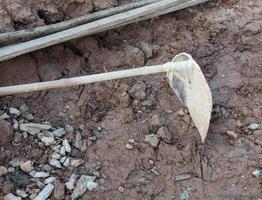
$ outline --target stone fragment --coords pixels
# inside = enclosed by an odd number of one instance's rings
[[[49,146],[55,144],[56,142],[54,138],[52,137],[47,137],[45,136],[41,138],[41,141],[46,145],[44,146]]]
[[[70,160],[72,160],[68,157],[67,157],[64,162],[63,165],[65,167],[69,167],[70,163]]]
[[[56,181],[55,184],[54,193],[53,191],[53,196],[55,200],[61,200],[65,198],[65,185],[60,181]]]
[[[0,146],[6,145],[11,143],[13,141],[14,133],[13,128],[10,123],[4,120],[0,120]]]
[[[260,169],[256,169],[252,172],[252,176],[256,177],[260,177],[262,173],[262,171]]]
[[[141,49],[144,54],[146,58],[151,58],[153,55],[153,51],[150,45],[147,43],[143,41],[140,43],[140,45]]]
[[[60,129],[55,129],[57,130],[53,131],[54,136],[57,137],[63,137],[66,133],[65,129],[63,128],[58,128]]]
[[[126,149],[130,150],[134,149],[134,146],[133,145],[128,143],[127,145],[126,143]]]
[[[23,163],[20,165],[21,170],[22,170],[27,173],[31,172],[34,168],[34,163],[31,161],[27,161]]]
[[[146,85],[142,82],[138,83],[137,83],[133,85],[129,91],[130,96],[136,99],[141,100],[145,100],[146,98]]]
[[[37,196],[34,200],[44,200],[48,199],[49,195],[50,196],[54,189],[54,185],[50,184],[48,184]]]
[[[5,176],[8,172],[7,168],[3,166],[0,166],[0,177],[3,176]]]
[[[21,197],[24,198],[26,198],[28,196],[26,192],[22,190],[16,190],[16,194]]]
[[[83,164],[84,162],[84,160],[80,159],[71,159],[70,165],[74,167],[77,167]]]
[[[21,131],[23,131],[27,132],[32,135],[36,135],[37,134],[41,131],[45,130],[49,130],[52,126],[43,124],[31,123],[21,123],[19,127]]]
[[[44,180],[44,184],[46,184],[46,185],[54,182],[57,178],[55,177],[50,177]]]
[[[83,145],[82,137],[80,133],[81,132],[77,132],[75,137],[75,141],[74,145],[77,149],[81,150],[81,149]]]
[[[96,177],[92,176],[90,176],[82,175],[77,182],[73,192],[71,196],[72,200],[74,200],[80,197],[88,190],[92,190],[96,188],[97,186],[97,185],[94,181]]]
[[[160,140],[158,135],[154,134],[149,134],[151,135],[146,135],[145,140],[145,142],[149,144],[153,147],[155,148],[158,147],[159,143]]]
[[[69,153],[71,152],[71,148],[69,143],[67,139],[64,139],[63,141],[63,145],[65,149],[66,152]]]
[[[9,113],[16,116],[20,116],[21,114],[21,113],[18,109],[11,107],[9,109]]]
[[[158,130],[157,135],[159,135],[166,143],[171,144],[173,142],[173,138],[169,130],[165,127],[162,127]]]
[[[247,127],[251,130],[255,130],[259,128],[259,124],[255,123],[252,123]]]
[[[55,159],[51,159],[49,162],[50,165],[57,168],[61,169],[62,167],[59,161]]]
[[[22,200],[22,198],[20,197],[18,197],[14,195],[11,193],[8,194],[4,196],[4,200]]]
[[[77,180],[78,176],[76,174],[72,174],[69,179],[68,182],[65,183],[65,184],[67,188],[67,189],[72,190],[75,188],[75,184]]]
[[[45,178],[49,177],[49,173],[45,172],[40,172],[32,171],[28,174],[32,177],[35,178]]]
[[[10,119],[10,117],[7,113],[3,113],[0,117],[0,120]]]

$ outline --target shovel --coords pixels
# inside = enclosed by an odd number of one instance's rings
[[[191,117],[197,128],[203,143],[207,136],[211,116],[212,106],[212,97],[210,89],[204,76],[199,66],[189,54],[185,53],[180,53],[172,61],[161,65],[150,66],[132,69],[109,72],[92,75],[69,78],[51,81],[27,84],[12,86],[0,87],[0,96],[31,92],[57,88],[61,88],[80,85],[83,84],[98,82],[117,79],[130,77],[142,75],[146,75],[165,72],[167,77],[168,83],[180,100],[187,108]]]

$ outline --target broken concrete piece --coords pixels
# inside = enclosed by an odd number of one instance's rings
[[[54,189],[54,185],[50,184],[48,184],[37,196],[34,200],[46,200],[51,194]]]
[[[90,176],[82,175],[77,182],[76,186],[71,196],[72,200],[74,200],[78,198],[83,195],[86,191],[90,189],[91,190],[97,187],[97,185],[94,181],[96,177],[92,176]]]
[[[19,127],[21,131],[23,131],[27,132],[32,135],[35,135],[39,133],[40,131],[44,130],[48,130],[53,126],[48,125],[33,123],[21,123]]]

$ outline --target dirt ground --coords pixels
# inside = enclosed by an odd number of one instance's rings
[[[206,144],[201,144],[199,136],[186,112],[181,112],[183,106],[170,88],[163,74],[131,78],[64,89],[60,89],[0,98],[0,115],[10,107],[19,108],[22,102],[27,105],[36,123],[47,121],[56,127],[63,127],[67,124],[74,126],[89,143],[86,152],[73,151],[74,156],[85,160],[90,165],[99,165],[103,179],[97,189],[85,193],[80,199],[143,199],[166,200],[170,199],[257,200],[262,199],[262,176],[252,176],[253,171],[262,169],[262,124],[262,0],[218,0],[153,19],[126,26],[44,49],[0,63],[0,86],[51,80],[81,75],[163,63],[169,61],[180,52],[189,52],[200,65],[211,88],[214,103],[211,123]],[[44,1],[0,0],[0,32],[8,31],[57,22],[123,3],[128,1],[104,0],[92,1],[86,0],[72,0],[62,1],[52,0]],[[38,165],[45,163],[48,158],[48,148],[35,146],[34,139],[29,137],[29,139],[23,139],[19,145],[5,145],[0,152],[0,165],[7,166],[9,161],[14,158],[28,158]],[[167,141],[162,139],[156,148],[144,142],[145,135],[157,133],[160,127],[166,129],[170,135]],[[84,173],[85,168],[63,169],[56,172],[62,183],[66,182],[72,173]],[[0,178],[0,193],[4,182],[9,180],[8,176]],[[259,128],[255,131],[248,128],[251,123],[259,124]],[[36,157],[31,153],[40,149],[45,152]],[[153,55],[148,55],[143,48],[146,43]],[[131,138],[133,149],[125,148]],[[158,117],[160,122],[154,127],[153,120]],[[70,199],[70,192],[66,190],[66,199]],[[84,124],[84,128],[77,128],[80,124]],[[234,138],[228,131],[235,132]],[[21,186],[15,185],[13,191]],[[187,176],[185,180],[178,179]],[[95,136],[95,141],[91,140]]]

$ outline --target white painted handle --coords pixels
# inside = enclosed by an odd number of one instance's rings
[[[31,92],[44,90],[57,88],[61,88],[75,86],[83,84],[98,82],[104,81],[124,78],[142,75],[146,75],[164,72],[171,70],[175,70],[184,69],[191,66],[191,60],[187,61],[175,62],[168,62],[164,64],[160,65],[150,66],[132,69],[116,71],[84,76],[69,78],[44,82],[26,84],[13,86],[0,87],[0,96],[10,95],[14,94]]]

